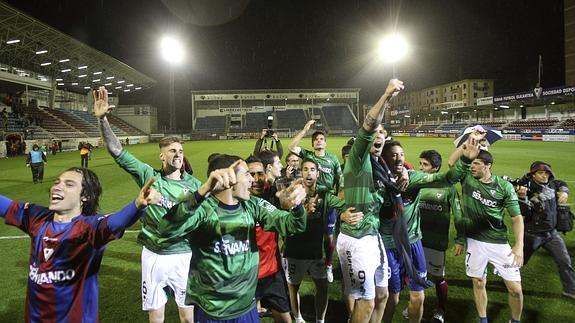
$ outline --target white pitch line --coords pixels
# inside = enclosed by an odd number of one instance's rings
[[[21,239],[28,238],[30,237],[26,235],[23,235],[19,236],[0,236],[0,240],[10,240]],[[141,231],[137,230],[126,230],[125,233],[138,233]]]

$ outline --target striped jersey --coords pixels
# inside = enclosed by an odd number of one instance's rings
[[[325,156],[316,156],[314,152],[302,148],[300,152],[299,157],[303,159],[309,159],[315,161],[318,165],[319,176],[317,180],[317,190],[320,191],[328,190],[332,193],[336,193],[339,188],[339,178],[342,177],[342,170],[338,159],[333,153],[325,152]]]
[[[454,186],[441,188],[425,188],[420,191],[420,196],[419,209],[421,220],[422,242],[424,247],[442,251],[447,250],[449,242],[449,230],[452,212],[455,218],[460,218],[461,208],[457,192]]]
[[[31,240],[26,305],[26,322],[61,322],[65,323],[80,322],[98,322],[98,273],[106,244],[110,241],[121,237],[125,226],[114,232],[109,225],[110,217],[118,215],[132,218],[136,222],[137,209],[132,202],[118,213],[109,216],[99,215],[88,216],[82,215],[74,218],[70,223],[54,222],[54,212],[45,207],[36,205],[12,202],[4,216],[6,224],[16,226],[30,236]]]
[[[193,256],[190,265],[186,298],[186,304],[197,304],[211,319],[224,320],[236,318],[252,310],[256,304],[255,293],[258,280],[258,271],[259,255],[255,235],[256,221],[266,231],[272,230],[283,236],[304,232],[306,225],[306,213],[302,206],[298,206],[291,212],[280,210],[265,200],[253,196],[249,199],[232,206],[221,203],[213,196],[198,203],[196,194],[190,194],[185,200],[170,211],[161,222],[161,231],[167,235],[160,241],[169,245],[172,239],[186,238],[192,247]]]
[[[350,151],[343,174],[345,180],[344,195],[346,207],[354,207],[356,212],[362,211],[364,215],[359,223],[352,225],[341,221],[340,232],[355,238],[360,238],[369,235],[377,235],[379,224],[379,211],[383,201],[383,197],[375,187],[372,172],[371,158],[370,151],[374,138],[373,134],[369,133],[362,128],[359,128],[356,139]]]
[[[158,254],[173,254],[186,253],[192,251],[186,239],[174,240],[170,245],[164,244],[160,245],[158,242],[159,237],[162,233],[159,228],[159,224],[162,218],[167,212],[171,208],[177,203],[178,199],[187,193],[195,191],[199,188],[201,182],[188,173],[184,172],[181,180],[175,180],[162,176],[161,172],[140,161],[127,151],[123,149],[119,156],[115,158],[116,163],[131,175],[140,188],[153,177],[158,177],[152,187],[162,195],[160,205],[151,205],[147,207],[144,215],[141,219],[141,230],[138,236],[137,241],[151,251]]]
[[[517,196],[511,183],[502,179],[497,176],[491,176],[491,183],[483,183],[476,179],[468,172],[462,181],[462,194],[461,201],[464,226],[464,233],[458,232],[458,236],[463,235],[466,237],[483,242],[503,244],[508,242],[507,233],[507,228],[504,223],[503,218],[505,209],[511,217],[521,215]]]

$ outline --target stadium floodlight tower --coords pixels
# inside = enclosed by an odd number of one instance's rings
[[[174,71],[175,67],[183,62],[184,58],[184,48],[181,42],[175,38],[170,36],[166,36],[162,38],[160,45],[161,51],[163,59],[168,63],[169,67],[170,78],[169,89],[169,127],[171,132],[176,132],[176,127],[175,90]]]
[[[397,78],[396,67],[396,63],[405,58],[409,53],[409,45],[407,39],[403,36],[397,33],[392,33],[385,36],[380,41],[378,50],[379,56],[384,62],[392,65],[393,74],[393,78]]]

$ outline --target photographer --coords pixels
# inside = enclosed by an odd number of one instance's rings
[[[274,151],[274,143],[276,147],[275,151],[276,151],[280,160],[283,155],[283,147],[277,135],[271,128],[266,128],[261,130],[262,131],[260,136],[256,142],[253,153],[254,156],[256,156],[263,150],[267,150]],[[271,138],[269,150],[267,144],[267,138]],[[261,148],[263,144],[263,149]]]
[[[282,177],[298,178],[302,177],[302,172],[300,168],[300,160],[299,156],[292,152],[289,152],[285,159],[286,165],[286,167],[282,169],[281,176]]]
[[[521,212],[525,220],[524,249],[525,265],[534,252],[541,247],[547,250],[554,259],[558,266],[559,274],[563,289],[562,295],[575,300],[575,276],[569,253],[563,240],[557,232],[557,213],[558,205],[566,203],[569,191],[566,183],[556,179],[550,165],[541,161],[534,161],[530,168],[530,172],[518,181],[517,191],[520,202]]]

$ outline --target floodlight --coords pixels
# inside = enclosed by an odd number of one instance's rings
[[[162,39],[160,45],[162,56],[168,63],[172,64],[176,64],[180,63],[183,59],[184,55],[184,49],[182,45],[179,41],[171,37],[167,36]]]
[[[66,59],[68,58],[59,60],[60,63],[62,63],[70,61],[70,59]]]
[[[18,39],[14,39],[6,41],[6,44],[13,44],[18,43],[21,41]]]
[[[53,64],[50,62],[45,62],[40,64],[42,66],[47,66]]]
[[[38,55],[40,54],[44,54],[48,52],[47,50],[39,50],[34,53]]]
[[[392,34],[383,38],[380,43],[379,50],[380,57],[386,62],[391,63],[397,62],[407,55],[409,51],[408,41],[402,36],[398,34]]]

